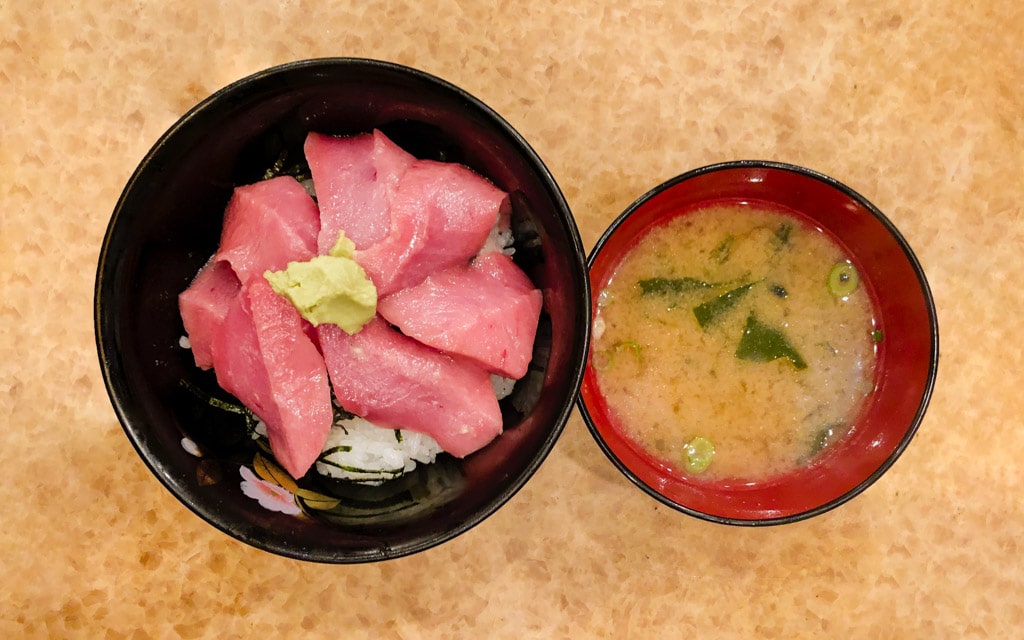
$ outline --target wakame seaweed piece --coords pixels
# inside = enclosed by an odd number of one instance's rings
[[[729,235],[712,251],[711,255],[714,262],[720,265],[725,263],[730,258],[732,247],[735,241],[735,236]]]
[[[777,251],[781,250],[784,246],[788,245],[791,232],[792,232],[792,223],[784,222],[774,231],[775,249]]]
[[[756,283],[748,283],[730,290],[693,308],[694,315],[702,329],[706,328],[710,324],[721,315],[735,306],[739,301]]]
[[[841,422],[826,424],[817,431],[811,444],[811,456],[816,455],[839,439],[848,432],[849,428]]]
[[[736,358],[757,362],[769,362],[781,358],[787,358],[796,369],[805,369],[807,364],[782,331],[758,320],[753,312],[748,317],[740,342],[735,353]]]
[[[684,293],[709,288],[714,288],[720,285],[689,277],[674,278],[654,277],[655,278],[641,279],[637,283],[641,290],[641,295],[660,295]]]

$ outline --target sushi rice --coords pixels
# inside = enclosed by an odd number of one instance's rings
[[[339,411],[328,435],[324,448],[315,464],[315,471],[324,476],[361,484],[376,486],[411,472],[420,464],[432,464],[443,450],[434,439],[427,435],[409,430],[392,429],[379,426],[363,418]],[[491,379],[498,400],[510,396],[515,384],[515,380],[492,374]],[[253,438],[267,438],[266,424],[258,419],[252,433]]]
[[[315,464],[316,471],[322,475],[364,484],[377,485],[413,471],[418,464],[431,464],[443,450],[432,437],[414,431],[383,428],[357,416],[345,416],[335,421],[330,431],[323,451]],[[511,394],[516,381],[492,374],[492,384],[499,400]]]
[[[430,437],[413,431],[381,428],[360,417],[352,417],[335,422],[330,431],[323,451],[315,464],[317,472],[326,476],[374,485],[399,477],[415,469],[417,463],[431,464],[442,451],[438,444]]]

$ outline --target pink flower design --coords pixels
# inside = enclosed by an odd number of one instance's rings
[[[240,473],[243,479],[240,485],[243,493],[247,496],[258,501],[260,505],[266,509],[291,515],[295,515],[301,512],[292,493],[282,487],[259,478],[254,472],[245,466],[240,466]]]

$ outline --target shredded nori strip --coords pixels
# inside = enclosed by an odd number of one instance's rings
[[[335,453],[346,453],[352,451],[352,447],[348,445],[339,445],[323,450],[318,458],[322,459]]]
[[[247,429],[250,433],[253,432],[259,419],[253,412],[243,405],[237,404],[222,400],[211,395],[186,379],[183,378],[178,380],[180,385],[198,398],[204,401],[212,407],[235,414],[241,415],[245,420]]]
[[[273,164],[266,170],[262,176],[263,180],[268,180],[276,177],[285,176],[291,176],[300,182],[311,179],[311,173],[307,163],[304,159],[300,162],[295,162],[287,166],[288,150],[282,150]]]
[[[359,417],[354,414],[346,410],[342,407],[334,403],[333,408],[333,422],[338,423],[336,422],[350,420]]]

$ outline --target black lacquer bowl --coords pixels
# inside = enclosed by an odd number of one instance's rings
[[[472,528],[508,501],[532,476],[556,442],[574,405],[588,348],[591,304],[584,252],[572,215],[556,182],[534,151],[504,119],[471,95],[430,74],[393,64],[363,59],[322,59],[291,63],[254,74],[215,93],[183,116],[153,147],[134,172],[112,214],[100,255],[95,288],[95,325],[98,354],[111,401],[129,439],[156,477],[183,503],[213,526],[254,547],[292,558],[329,563],[359,563],[394,558],[431,548]],[[437,463],[375,488],[308,478],[296,484],[250,434],[251,421],[235,409],[238,402],[219,388],[212,373],[199,370],[180,340],[184,334],[176,299],[217,246],[225,207],[234,186],[254,182],[285,153],[296,157],[308,131],[345,135],[369,131],[376,127],[417,157],[461,162],[511,194],[516,261],[543,292],[544,304],[530,371],[502,403],[505,432],[487,447],[461,461],[442,456]]]

